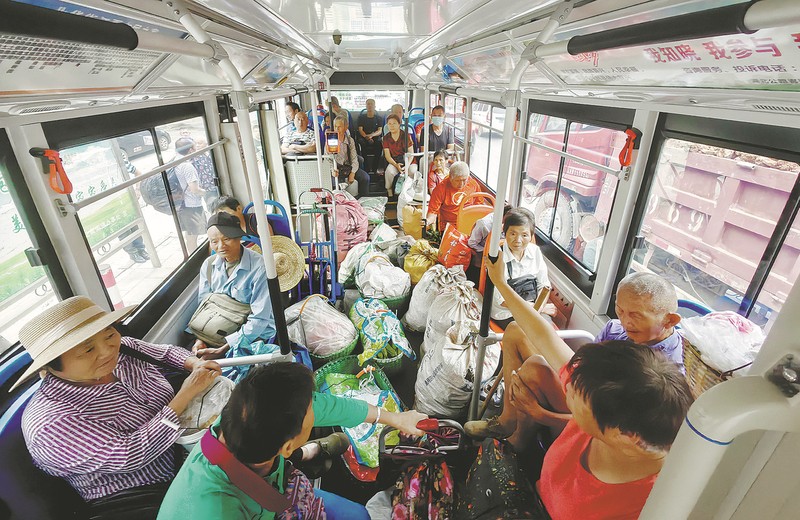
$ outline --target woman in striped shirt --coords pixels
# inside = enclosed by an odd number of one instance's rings
[[[38,372],[42,378],[41,385],[25,409],[22,422],[23,433],[34,464],[48,474],[66,479],[91,506],[124,490],[169,482],[175,475],[173,444],[182,432],[178,425],[178,416],[195,396],[206,388],[221,371],[214,361],[202,361],[183,348],[166,345],[156,345],[120,335],[113,325],[131,311],[127,308],[108,313],[85,297],[77,296],[63,301],[40,314],[20,330],[20,340],[34,361],[16,385]],[[154,364],[142,359],[141,353],[174,368],[192,371],[176,394]]]

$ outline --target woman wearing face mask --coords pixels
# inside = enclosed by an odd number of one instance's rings
[[[550,285],[546,265],[542,254],[534,241],[535,217],[529,210],[522,208],[512,208],[503,219],[503,229],[505,241],[502,247],[503,254],[506,264],[506,280],[518,279],[529,274],[536,278],[538,292]],[[495,290],[491,316],[504,329],[513,319],[511,312],[506,306],[503,297]],[[543,314],[554,315],[556,311],[554,304],[547,303],[542,310]]]
[[[426,141],[426,133],[423,129],[420,142],[423,143],[422,150],[427,151],[438,152],[442,150],[450,151],[454,151],[454,141],[452,128],[444,126],[444,119],[445,111],[443,106],[438,105],[431,110],[431,122],[428,133],[431,137]]]

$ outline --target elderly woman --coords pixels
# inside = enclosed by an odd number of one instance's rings
[[[245,233],[240,226],[240,221],[237,217],[225,212],[218,212],[208,220],[207,231],[210,246],[216,254],[206,259],[200,271],[199,298],[201,305],[214,295],[222,295],[236,307],[242,307],[241,315],[242,325],[231,331],[216,345],[209,344],[209,339],[199,339],[206,336],[200,331],[192,329],[198,337],[192,349],[198,356],[207,359],[215,359],[225,356],[232,346],[238,346],[242,341],[249,344],[258,339],[268,340],[275,335],[275,327],[264,264],[259,254],[244,246],[240,240]],[[191,329],[195,318],[190,323]]]
[[[34,464],[48,474],[66,479],[93,509],[108,507],[118,493],[129,489],[168,483],[175,475],[174,441],[182,434],[178,418],[192,399],[206,388],[221,371],[215,362],[199,360],[183,348],[167,345],[156,345],[121,335],[113,325],[132,310],[127,308],[108,313],[83,296],[75,296],[45,310],[20,329],[20,340],[34,361],[15,386],[39,372],[43,381],[25,409],[22,421],[23,434]],[[192,372],[176,393],[153,363],[160,363]]]
[[[339,183],[349,183],[348,191],[352,193],[350,186],[356,185],[358,197],[362,197],[369,196],[369,184],[370,178],[366,171],[362,170],[359,166],[359,161],[356,149],[355,140],[348,134],[348,122],[346,117],[341,116],[337,116],[333,123],[335,132],[338,138],[338,147],[334,155],[336,163],[336,168],[332,173],[333,177],[337,179]]]
[[[383,145],[384,157],[388,164],[385,173],[385,186],[390,197],[392,196],[392,189],[395,177],[402,171],[406,162],[405,153],[414,153],[412,141],[405,131],[401,130],[401,120],[399,116],[395,114],[390,114],[387,118],[387,126],[389,130],[383,139]],[[418,167],[414,164],[410,164],[407,173],[410,177],[414,177]]]

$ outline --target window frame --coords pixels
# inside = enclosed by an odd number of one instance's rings
[[[503,131],[497,129],[492,126],[493,115],[495,109],[505,111],[505,108],[499,103],[492,101],[483,100],[476,98],[472,98],[467,100],[470,107],[469,113],[471,117],[467,118],[467,113],[464,114],[465,128],[465,139],[471,141],[474,125],[487,131],[488,139],[487,145],[485,177],[478,176],[473,169],[472,155],[474,148],[470,142],[469,155],[467,161],[470,166],[470,170],[473,176],[480,181],[483,186],[492,194],[496,194],[497,189],[489,184],[489,164],[491,163],[492,141],[492,133],[498,134],[502,144]],[[474,118],[474,103],[481,103],[489,106],[489,124],[479,121]],[[466,122],[470,123],[468,130]],[[466,136],[469,131],[469,137]]]
[[[528,110],[524,121],[526,138],[530,139],[531,121],[536,114],[559,118],[566,120],[566,127],[564,131],[564,141],[562,151],[567,151],[569,144],[570,126],[574,123],[586,124],[618,131],[624,131],[633,125],[635,110],[615,107],[586,105],[579,105],[531,99],[528,102]],[[544,256],[586,296],[591,298],[598,272],[593,272],[585,267],[559,244],[544,234],[538,228],[535,230],[536,242]],[[522,147],[522,163],[517,188],[517,197],[521,195],[527,175],[526,171],[528,147]],[[560,161],[556,187],[556,192],[560,190],[566,160],[562,157]],[[617,198],[618,190],[616,190],[611,204],[611,213],[613,213]]]
[[[677,139],[704,145],[730,149],[760,156],[800,163],[800,152],[793,151],[800,139],[800,129],[671,113],[662,113],[657,123],[652,146],[645,169],[643,182],[639,189],[631,220],[631,225],[617,270],[614,287],[627,275],[633,258],[647,207],[647,202],[656,181],[656,173],[664,146],[668,139]],[[748,318],[757,304],[757,300],[795,220],[800,212],[800,176],[799,174],[783,208],[745,293],[737,313]],[[615,299],[612,295],[606,314],[616,318]]]

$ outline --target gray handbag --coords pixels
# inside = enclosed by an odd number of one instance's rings
[[[189,321],[188,327],[196,337],[211,347],[220,347],[226,343],[225,337],[237,331],[246,321],[251,312],[251,305],[240,302],[225,294],[212,292],[202,301]],[[210,283],[211,277],[212,262],[209,260],[208,279]]]

